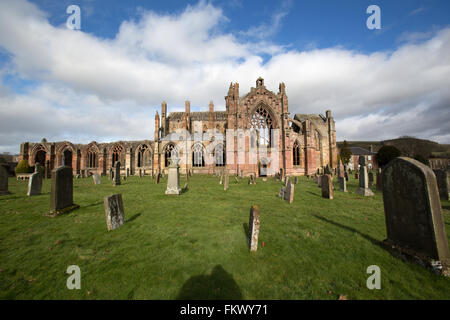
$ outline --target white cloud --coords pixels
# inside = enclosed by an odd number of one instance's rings
[[[224,109],[224,97],[231,81],[240,83],[241,94],[245,94],[259,76],[263,76],[269,89],[277,92],[278,82],[285,82],[291,113],[321,113],[330,108],[336,120],[338,139],[352,140],[393,138],[402,135],[411,135],[449,143],[450,103],[450,27],[436,32],[429,39],[420,43],[408,41],[394,51],[365,54],[340,48],[316,49],[302,52],[265,40],[250,42],[221,31],[222,26],[230,22],[221,9],[202,1],[175,15],[146,12],[136,21],[123,21],[114,39],[104,39],[88,34],[50,25],[45,14],[34,5],[24,1],[0,1],[0,47],[12,56],[12,65],[1,71],[40,83],[34,90],[18,94],[0,86],[0,151],[15,146],[16,152],[21,141],[35,141],[45,137],[49,140],[67,139],[74,142],[107,141],[114,139],[144,139],[153,137],[154,114],[162,100],[167,100],[170,112],[183,106],[187,98],[193,106],[206,110],[210,99],[214,100],[216,109]],[[265,64],[262,55],[269,53],[271,57]]]

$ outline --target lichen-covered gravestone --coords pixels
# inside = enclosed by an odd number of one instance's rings
[[[293,203],[294,199],[294,184],[293,184],[289,181],[284,194],[284,200],[289,203]]]
[[[40,171],[40,167],[39,163],[35,163],[35,171],[31,176],[29,180],[28,187],[27,196],[32,196],[41,194],[42,186],[42,179],[43,179],[42,175]]]
[[[100,175],[99,177],[98,173],[94,173],[92,177],[93,177],[93,181],[95,185],[101,184]]]
[[[121,184],[120,175],[120,165],[121,165],[119,161],[118,160],[115,164],[114,169],[114,176],[113,185],[116,186]]]
[[[248,243],[250,251],[253,252],[257,251],[260,224],[260,220],[259,207],[255,205],[250,208],[250,213],[248,231]]]
[[[180,160],[181,159],[175,158],[169,158],[170,161],[168,173],[168,178],[167,185],[165,193],[167,195],[180,195],[182,191],[180,187],[180,179],[179,168],[180,168],[178,164]]]
[[[6,195],[10,193],[8,189],[8,172],[5,166],[4,166],[0,164],[0,195]]]
[[[449,200],[450,194],[449,195],[450,187],[450,183],[449,176],[448,172],[444,169],[436,169],[438,170],[433,170],[435,174],[437,182],[440,198],[444,200]]]
[[[416,160],[404,157],[394,159],[383,168],[383,197],[387,234],[387,238],[384,242],[389,249],[427,265],[442,274],[450,275],[450,255],[435,175],[429,167]]]
[[[123,203],[121,194],[114,194],[104,198],[104,203],[106,218],[107,230],[113,230],[123,225],[125,221]]]
[[[321,176],[322,196],[324,198],[329,199],[333,199],[333,195],[332,176],[328,174],[326,174]]]
[[[73,177],[72,168],[68,166],[62,166],[52,170],[51,182],[50,203],[50,211],[49,215],[54,216],[71,211],[75,209],[79,208],[79,206],[73,203]]]
[[[367,168],[366,163],[367,165],[367,161],[365,157],[366,156],[360,155],[358,161],[360,166],[359,187],[356,192],[357,193],[364,196],[374,196],[374,194],[371,189],[369,189],[368,175]]]

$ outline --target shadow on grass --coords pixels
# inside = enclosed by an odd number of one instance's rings
[[[242,294],[240,288],[234,280],[231,274],[226,272],[221,265],[216,265],[210,275],[201,275],[193,276],[184,283],[176,299],[181,300],[194,300],[215,299],[238,300],[242,299]]]
[[[103,201],[99,201],[85,206],[82,206],[82,208],[86,208],[96,206],[104,203]]]
[[[127,224],[128,223],[136,219],[140,216],[141,216],[141,213],[139,213],[134,215],[128,219],[126,219]]]
[[[323,221],[341,228],[349,231],[354,232],[358,234],[369,241],[373,244],[383,248],[382,242],[351,227],[341,224],[325,218],[321,216],[313,214],[314,217]]]
[[[321,198],[321,195],[308,191],[306,192],[310,194]]]
[[[243,227],[245,236],[247,243],[248,248],[250,248],[249,237],[249,225],[247,223],[243,223]]]

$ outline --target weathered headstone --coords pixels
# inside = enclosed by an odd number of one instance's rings
[[[449,200],[450,194],[450,183],[449,176],[448,172],[444,169],[436,169],[438,170],[433,170],[435,174],[437,182],[439,193],[440,198],[444,200]]]
[[[29,180],[28,187],[27,196],[32,196],[41,194],[42,186],[42,180],[43,178],[40,170],[40,166],[38,162],[35,165],[35,171],[31,176]]]
[[[50,200],[50,212],[49,214],[53,216],[68,212],[73,210],[79,208],[79,206],[73,203],[73,179],[72,168],[68,166],[62,166],[52,170]]]
[[[125,220],[122,196],[121,194],[114,194],[104,198],[104,205],[106,217],[107,230],[113,230],[118,228],[124,224]]]
[[[139,169],[139,177],[142,178],[143,176],[143,174],[142,169]]]
[[[114,166],[114,176],[113,185],[116,186],[121,184],[120,175],[120,165],[121,165],[119,161],[117,161]]]
[[[92,177],[93,177],[93,181],[95,185],[101,184],[101,182],[100,177],[98,173],[94,173]]]
[[[374,194],[370,188],[369,190],[368,181],[367,165],[366,167],[367,161],[365,157],[365,156],[359,156],[360,173],[359,182],[359,187],[356,192],[357,193],[363,196],[374,196]]]
[[[234,176],[235,183],[239,183],[238,177],[236,176]]]
[[[294,184],[292,184],[289,180],[288,185],[284,194],[284,200],[289,203],[293,203],[294,199]]]
[[[376,189],[380,191],[382,191],[383,187],[382,182],[382,172],[380,168],[377,170],[376,179]]]
[[[279,194],[280,199],[281,198],[284,199],[285,191],[285,187],[281,187]]]
[[[255,177],[252,173],[249,178],[248,184],[251,185],[255,185],[256,183]]]
[[[344,174],[346,182],[348,182],[349,178],[348,177],[348,172],[345,172]]]
[[[332,199],[333,199],[333,184],[332,182],[333,180],[331,175],[326,174],[321,176],[322,196],[323,198]]]
[[[126,168],[126,177],[130,176],[130,168]]]
[[[224,176],[223,171],[220,176],[219,184],[222,185],[223,183],[223,174]]]
[[[180,183],[179,164],[180,159],[176,158],[170,158],[169,160],[170,162],[168,172],[168,176],[167,185],[165,193],[167,195],[180,195],[182,191],[180,187]]]
[[[322,188],[322,179],[323,175],[318,175],[317,179],[318,187],[321,188]]]
[[[339,177],[338,180],[339,178],[339,183],[340,191],[344,192],[348,192],[347,187],[346,179],[343,177]]]
[[[112,181],[114,178],[114,172],[112,168],[110,168],[109,171],[109,179]]]
[[[0,164],[0,195],[6,195],[10,193],[8,189],[8,172],[5,166]]]
[[[436,179],[431,169],[427,166],[416,160],[404,157],[392,159],[383,169],[383,197],[387,234],[387,238],[384,242],[389,248],[407,256],[417,258],[438,272],[450,276],[450,255]]]
[[[372,190],[374,178],[373,173],[371,170],[368,174],[368,188]]]
[[[253,205],[250,209],[250,213],[248,231],[248,243],[250,251],[253,252],[257,251],[258,243],[259,232],[260,224],[260,220],[259,207],[255,205]]]
[[[155,183],[158,184],[159,184],[160,179],[160,175],[159,170],[156,175]]]
[[[229,183],[229,176],[228,171],[225,172],[224,183],[224,190],[226,191],[228,189]]]
[[[296,176],[294,180],[294,184],[298,184],[298,177]]]
[[[290,177],[286,176],[285,175],[284,182],[285,187],[287,187],[289,179],[289,178]]]
[[[359,175],[358,171],[355,171],[355,179],[359,179]]]

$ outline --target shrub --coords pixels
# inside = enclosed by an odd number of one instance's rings
[[[428,166],[430,165],[429,160],[422,156],[423,155],[417,154],[414,157],[414,159]]]
[[[384,146],[379,149],[379,150],[376,155],[376,158],[380,167],[382,167],[386,165],[392,160],[397,157],[401,156],[401,152],[396,147],[392,146]]]
[[[28,164],[28,161],[24,159],[19,162],[15,169],[15,173],[18,174],[26,173],[30,173],[32,169],[30,167]]]

